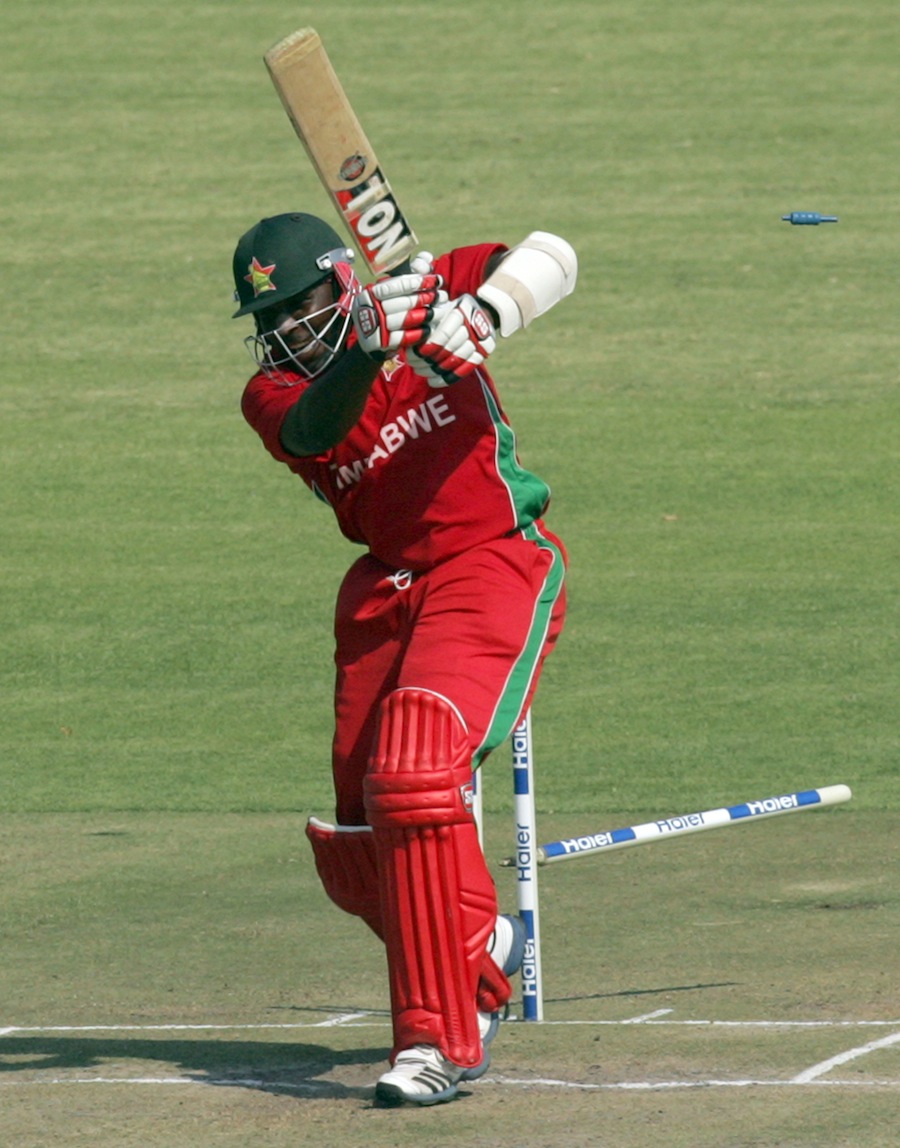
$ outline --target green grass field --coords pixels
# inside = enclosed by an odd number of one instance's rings
[[[6,0],[0,19],[2,162],[0,180],[8,296],[0,384],[0,882],[0,1133],[5,1144],[116,1146],[472,1143],[490,1147],[669,1143],[675,1148],[879,1148],[894,1144],[900,1062],[897,727],[898,418],[896,65],[900,40],[894,5],[721,0],[470,3],[205,4]],[[550,522],[571,549],[570,621],[535,705],[542,839],[843,781],[855,794],[843,808],[549,869],[543,882],[548,1024],[506,1026],[489,1077],[462,1102],[433,1112],[379,1113],[369,1099],[388,1046],[382,956],[320,893],[301,833],[306,813],[330,811],[330,618],[336,584],[355,552],[300,484],[267,457],[237,410],[248,368],[231,302],[230,261],[236,237],[261,216],[292,208],[331,211],[269,83],[260,56],[273,41],[307,23],[317,26],[425,248],[557,230],[575,244],[581,263],[577,294],[497,352],[494,369],[524,458],[555,490]],[[508,850],[511,799],[501,754],[486,770],[490,856]],[[839,225],[791,228],[780,216],[795,209],[837,214]],[[515,898],[507,872],[497,871],[502,900]]]

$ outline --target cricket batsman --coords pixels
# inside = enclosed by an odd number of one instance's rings
[[[385,944],[394,1034],[389,1067],[376,1084],[376,1104],[434,1105],[455,1098],[461,1083],[481,1077],[524,950],[524,928],[517,917],[499,915],[496,891],[479,845],[472,807],[472,774],[510,734],[531,701],[542,665],[564,625],[566,553],[544,524],[550,488],[518,462],[515,437],[486,364],[498,344],[566,297],[575,287],[578,260],[565,239],[537,231],[512,248],[494,242],[414,257],[408,270],[363,287],[353,271],[354,254],[327,223],[309,214],[288,213],[261,220],[239,239],[233,264],[238,316],[251,316],[256,329],[246,340],[258,367],[243,392],[242,412],[269,452],[330,506],[345,537],[364,549],[343,578],[335,608],[334,823],[311,818],[306,828],[324,890],[339,907],[362,918]]]

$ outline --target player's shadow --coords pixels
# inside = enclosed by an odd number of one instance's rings
[[[546,998],[546,1003],[567,1003],[592,1000],[597,1000],[673,994],[705,991],[711,989],[727,988],[737,986],[740,982],[729,981],[725,982],[698,983],[689,985],[664,986],[649,988],[638,988],[618,990],[613,991],[562,997]]]
[[[218,1087],[241,1087],[260,1091],[316,1099],[372,1099],[374,1087],[349,1085],[326,1078],[336,1070],[385,1062],[388,1050],[365,1048],[339,1050],[308,1043],[243,1041],[239,1040],[122,1038],[23,1034],[0,1037],[0,1076],[21,1072],[59,1073],[62,1079],[84,1069],[103,1079],[130,1079],[147,1075],[147,1062],[165,1065],[167,1075],[173,1073],[187,1080]]]

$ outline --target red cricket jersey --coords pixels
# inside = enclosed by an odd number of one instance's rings
[[[514,434],[502,410],[493,381],[483,368],[448,388],[432,388],[401,359],[386,362],[372,386],[360,420],[343,441],[320,455],[299,458],[286,453],[279,440],[284,416],[309,383],[291,372],[271,378],[260,372],[249,381],[242,398],[242,411],[271,454],[303,479],[306,484],[332,507],[342,531],[349,540],[367,546],[374,556],[394,569],[424,570],[453,555],[531,524],[547,508],[549,486],[518,463]],[[487,244],[457,249],[435,260],[435,270],[442,275],[451,298],[478,290],[488,259],[503,246]]]

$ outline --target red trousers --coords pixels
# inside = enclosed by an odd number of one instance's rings
[[[333,763],[337,823],[344,825],[364,825],[363,782],[373,744],[380,701],[395,688],[416,687],[441,694],[455,706],[467,727],[474,768],[509,736],[531,700],[543,661],[562,629],[565,610],[564,570],[565,556],[561,543],[537,523],[523,532],[475,547],[422,573],[395,572],[368,554],[356,561],[345,576],[337,600],[335,624],[336,653],[335,728]]]

